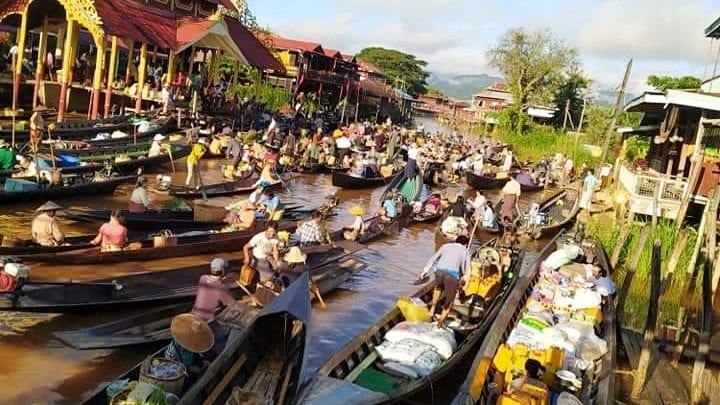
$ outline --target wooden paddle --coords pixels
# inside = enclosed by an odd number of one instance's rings
[[[176,172],[172,150],[172,145],[170,144],[167,145],[169,159],[171,164],[173,174]]]
[[[254,295],[254,294],[249,291],[246,286],[242,284],[239,280],[236,280],[236,285],[238,285],[246,294],[251,300],[253,305],[257,307],[262,307],[262,305],[257,299]]]

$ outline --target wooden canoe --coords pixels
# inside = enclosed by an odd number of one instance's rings
[[[497,403],[498,395],[495,379],[497,371],[493,365],[493,359],[499,348],[506,340],[524,312],[529,298],[540,277],[540,263],[554,251],[558,241],[565,237],[561,232],[544,248],[529,273],[518,280],[515,289],[508,298],[505,306],[508,310],[499,314],[494,321],[488,334],[477,351],[473,364],[452,403],[454,405]],[[590,387],[581,391],[585,396],[580,398],[582,403],[611,403],[615,396],[614,389],[615,345],[617,328],[616,321],[616,304],[614,299],[610,299],[603,307],[602,336],[608,344],[607,354],[595,362],[592,373],[583,382],[589,382]],[[607,271],[608,278],[614,274],[606,253],[598,242],[594,240],[593,244],[598,252],[595,263]]]
[[[377,187],[388,183],[393,179],[395,175],[387,177],[377,177],[369,178],[354,176],[344,171],[333,171],[331,176],[332,184],[333,186],[347,189],[361,189]]]
[[[466,174],[466,178],[467,184],[477,190],[490,190],[502,188],[509,180],[511,178],[509,176],[501,178],[484,176],[479,176],[467,170]]]
[[[249,230],[236,232],[194,231],[177,235],[177,242],[176,246],[154,247],[152,238],[141,241],[143,248],[109,252],[102,252],[99,247],[95,247],[54,253],[24,255],[20,257],[25,261],[65,264],[98,264],[155,260],[204,254],[214,254],[241,250],[246,243],[256,234],[264,230],[266,223],[257,221],[254,227]],[[295,222],[281,221],[278,229],[292,232],[296,226]]]
[[[53,335],[69,346],[80,350],[103,349],[132,346],[170,340],[170,322],[175,315],[188,312],[192,309],[192,303],[182,303],[175,305],[165,306],[112,322],[85,329],[74,331],[57,332]],[[352,256],[357,250],[346,250],[342,255],[331,257],[321,262],[313,261],[308,269],[313,284],[322,296],[336,289],[351,277],[363,269],[364,265]]]
[[[196,382],[181,395],[181,404],[224,403],[233,396],[242,396],[235,402],[242,403],[250,401],[254,403],[280,403],[291,402],[298,390],[308,348],[311,311],[309,288],[309,280],[306,273],[288,288],[267,307],[261,311],[239,306],[245,312],[239,320],[226,326],[230,333],[224,348],[213,348],[213,352],[219,352]],[[110,403],[105,386],[86,400],[84,404],[103,405]],[[138,381],[142,363],[117,378]],[[156,352],[153,357],[162,356],[164,348]]]
[[[66,186],[61,186],[41,187],[35,190],[19,191],[10,191],[4,190],[0,191],[0,204],[4,204],[25,202],[43,200],[56,200],[71,197],[77,197],[83,195],[112,194],[118,186],[124,183],[134,182],[137,178],[137,174],[130,176],[122,176],[112,177],[106,180],[94,182],[94,181]]]
[[[68,121],[57,124],[57,128],[52,133],[53,138],[58,136],[64,139],[83,139],[91,137],[100,132],[111,132],[117,130],[125,130],[132,127],[130,120],[132,116],[127,115],[123,116],[118,116],[105,119],[82,121]],[[29,130],[15,131],[15,142],[25,143],[29,141]],[[5,139],[9,144],[12,140],[12,129],[4,129],[0,130],[0,138]]]
[[[518,231],[530,235],[536,239],[547,236],[551,236],[560,230],[568,227],[573,224],[580,209],[579,205],[580,201],[580,192],[577,188],[571,187],[566,187],[541,202],[539,211],[545,218],[543,224],[534,223],[528,218],[521,217],[518,222]]]
[[[172,231],[180,230],[203,229],[210,227],[222,226],[223,222],[195,222],[193,211],[178,211],[164,210],[160,212],[150,211],[139,213],[131,213],[126,210],[122,210],[121,213],[125,225],[130,230],[140,230],[155,231],[168,229]],[[65,217],[73,221],[97,223],[103,223],[108,221],[112,211],[105,210],[65,209],[61,212]]]
[[[237,195],[240,194],[248,194],[255,190],[255,184],[259,178],[250,174],[246,177],[241,179],[203,186],[199,188],[190,188],[183,186],[172,186],[168,192],[172,196],[187,199],[208,198]],[[280,187],[282,183],[277,183],[269,187],[274,188]]]
[[[383,342],[385,333],[401,322],[405,320],[399,308],[395,307],[373,325],[341,349],[321,366],[318,372],[321,377],[352,384],[356,387],[363,387],[362,391],[372,395],[359,401],[368,404],[394,402],[401,402],[415,395],[421,395],[425,398],[432,398],[432,388],[439,386],[447,387],[451,382],[446,378],[450,372],[456,372],[464,360],[474,355],[476,349],[490,329],[490,325],[502,310],[506,299],[512,291],[517,277],[505,277],[500,291],[497,297],[483,307],[464,304],[463,307],[473,315],[462,321],[455,329],[455,334],[458,345],[453,354],[428,376],[416,379],[404,378],[389,374],[381,366],[381,362],[374,348]],[[382,379],[383,389],[363,384],[358,378],[365,372],[370,372]],[[412,296],[428,304],[432,300],[433,284],[431,281]],[[331,399],[329,403],[342,404],[342,398],[340,389],[336,395],[331,390],[323,394],[323,399]],[[514,253],[512,271],[516,276],[523,257]],[[301,392],[301,399],[315,394],[310,390]]]

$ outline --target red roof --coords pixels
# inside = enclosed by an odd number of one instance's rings
[[[228,26],[229,33],[233,40],[251,65],[264,70],[272,70],[278,72],[285,72],[285,68],[260,41],[257,37],[250,32],[244,25],[235,19],[229,17],[225,17],[225,21]]]
[[[386,85],[370,80],[360,80],[360,86],[367,94],[378,97],[389,97],[390,95],[389,89]]]
[[[175,12],[154,7],[150,7],[130,0],[94,0],[95,7],[103,22],[103,29],[107,34],[129,39],[139,42],[160,46],[166,48],[175,48],[176,42],[177,21],[179,17]],[[184,17],[191,20],[195,17]]]
[[[279,50],[300,50],[306,52],[315,52],[323,54],[325,53],[321,45],[318,43],[303,41],[285,38],[277,36],[272,36],[271,40],[273,47]]]
[[[361,71],[364,71],[369,73],[373,73],[384,76],[385,74],[384,72],[371,63],[363,60],[358,60],[357,63]]]
[[[338,51],[333,49],[325,48],[323,48],[325,56],[332,58],[343,58],[342,54]]]

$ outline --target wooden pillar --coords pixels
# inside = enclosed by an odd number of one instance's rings
[[[39,42],[37,62],[36,64],[35,81],[33,92],[33,107],[38,106],[38,100],[39,90],[43,80],[44,76],[45,60],[47,52],[48,34],[48,19],[47,15],[43,21]]]
[[[106,118],[110,116],[112,93],[113,85],[115,78],[117,63],[117,56],[118,40],[117,36],[111,36],[111,46],[110,55],[108,63],[108,70],[106,88],[104,104],[104,117]]]
[[[687,188],[683,194],[677,217],[676,224],[677,229],[681,228],[684,221],[687,210],[700,174],[704,158],[703,156],[704,152],[702,144],[705,130],[703,125],[706,117],[706,111],[702,110],[696,134],[695,146],[691,160],[691,165]]]
[[[191,47],[191,51],[189,59],[189,64],[187,74],[188,78],[192,75],[193,71],[194,60],[196,51],[196,47],[194,45]]]
[[[135,112],[137,115],[140,111],[142,106],[142,99],[143,89],[145,85],[147,69],[147,44],[143,43],[141,47],[139,63],[138,70],[137,93],[136,94]]]
[[[166,85],[171,86],[173,82],[173,78],[175,74],[176,68],[176,54],[174,50],[170,49],[168,56],[168,66],[165,83]]]
[[[66,104],[66,99],[69,82],[72,76],[71,71],[74,64],[73,52],[76,30],[76,22],[73,20],[68,20],[63,49],[62,78],[60,78],[60,91],[58,105],[57,121],[61,123],[64,119]]]
[[[19,88],[22,71],[22,63],[24,58],[26,33],[27,29],[28,9],[21,13],[21,22],[17,32],[17,53],[15,57],[13,69],[13,95],[12,106],[14,112],[17,107],[17,103],[19,94]]]
[[[98,118],[100,95],[103,78],[104,63],[106,48],[104,35],[100,35],[100,37],[96,39],[96,56],[95,67],[92,86],[92,98],[91,119],[94,120]]]
[[[128,56],[126,69],[125,76],[125,82],[126,86],[130,86],[129,80],[130,82],[131,68],[133,62],[134,42],[132,41],[131,40],[128,46]]]

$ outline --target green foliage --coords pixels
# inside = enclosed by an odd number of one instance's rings
[[[578,72],[577,50],[566,45],[563,41],[553,37],[550,30],[540,30],[533,32],[528,32],[522,28],[516,28],[508,31],[501,37],[499,43],[488,51],[487,58],[490,66],[502,72],[509,90],[513,96],[516,111],[524,111],[532,105],[547,105],[551,104],[557,91],[562,83],[564,77],[569,77],[570,72]],[[516,133],[524,127],[512,122],[510,128]]]
[[[702,83],[701,79],[691,76],[685,76],[679,77],[650,75],[647,79],[647,84],[656,88],[657,90],[664,91],[671,89],[699,89]]]
[[[364,49],[357,55],[357,59],[366,61],[376,66],[386,74],[390,83],[400,82],[404,84],[404,91],[416,96],[427,92],[427,84],[426,80],[430,74],[424,70],[428,63],[415,57],[417,56],[408,54],[395,50],[378,47],[370,47]]]
[[[677,243],[679,234],[674,223],[668,220],[660,220],[652,231],[642,252],[626,301],[625,317],[622,321],[623,325],[633,328],[643,328],[649,303],[648,290],[651,278],[650,269],[653,241],[658,239],[662,242],[661,257],[661,263],[665,266]],[[681,254],[674,272],[668,289],[660,299],[659,323],[664,324],[674,324],[677,318],[681,302],[694,308],[697,304],[697,297],[684,297],[684,283],[691,278],[688,269],[688,264],[692,255],[697,236],[693,229],[688,229],[689,235],[687,244]],[[620,230],[617,223],[606,215],[596,215],[589,220],[587,227],[588,233],[598,239],[610,255],[619,241]],[[614,279],[619,288],[627,273],[625,267],[629,262],[633,253],[637,250],[642,226],[632,225],[626,244],[621,252],[619,263]],[[663,267],[663,276],[667,273],[667,269]]]
[[[629,162],[634,162],[636,158],[646,156],[650,146],[650,142],[648,137],[644,137],[635,135],[628,138],[627,141],[627,146],[624,158]]]
[[[238,84],[230,86],[226,94],[227,98],[237,98],[242,99],[244,98],[253,99],[257,102],[265,104],[267,110],[274,112],[281,108],[286,107],[290,104],[292,98],[292,94],[283,88],[273,86],[263,81],[261,72],[255,69],[250,69],[244,72],[249,82],[245,84]]]
[[[581,135],[571,135],[558,131],[551,127],[528,123],[523,132],[505,131],[501,129],[505,122],[515,119],[509,115],[515,113],[512,109],[507,109],[498,115],[498,130],[492,134],[497,139],[510,145],[519,160],[539,161],[540,159],[552,157],[556,153],[563,153],[572,158],[578,167],[583,164],[594,167],[598,161],[581,145],[587,143]],[[519,119],[527,119],[525,114],[521,114],[523,118]],[[475,132],[481,132],[476,127]]]
[[[579,124],[584,104],[583,95],[591,83],[590,79],[586,77],[582,71],[572,71],[562,78],[554,97],[554,103],[560,110],[555,116],[554,121],[555,127],[561,127],[565,119],[565,107],[568,106],[569,118],[567,124],[570,129],[572,123],[576,129]]]

